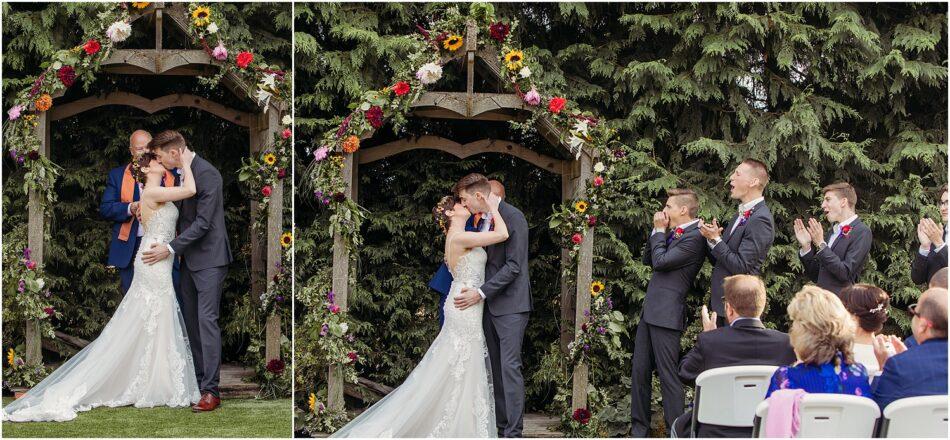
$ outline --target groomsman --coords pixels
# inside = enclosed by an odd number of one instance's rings
[[[444,323],[444,305],[454,279],[448,269],[447,265],[443,262],[428,284],[429,288],[440,294],[439,313],[439,318],[440,328]],[[481,213],[470,216],[465,225],[465,230],[470,232],[486,230],[492,226],[490,213]],[[504,200],[506,195],[504,186],[500,181],[494,180],[490,180],[491,192]],[[457,197],[458,192],[455,188],[453,192]]]
[[[872,242],[872,231],[861,221],[855,211],[857,197],[854,188],[848,183],[840,182],[825,187],[822,208],[828,220],[835,225],[826,240],[821,223],[810,217],[807,227],[801,218],[795,220],[794,225],[795,236],[801,247],[800,258],[805,267],[805,272],[809,279],[823,289],[839,294],[842,289],[857,282],[867,261]]]
[[[921,219],[917,227],[917,233],[920,244],[918,251],[912,264],[911,276],[914,283],[919,284],[928,283],[937,271],[948,266],[948,250],[946,244],[950,237],[948,233],[950,229],[950,221],[948,221],[948,191],[946,185],[941,192],[940,211],[943,224],[939,224],[928,218]]]
[[[714,218],[711,225],[700,220],[700,232],[706,238],[713,267],[711,278],[711,307],[717,314],[717,326],[721,327],[726,325],[725,318],[723,281],[727,277],[738,274],[759,275],[761,267],[774,240],[774,219],[762,195],[770,179],[765,164],[755,159],[746,159],[739,164],[730,178],[730,197],[740,201],[737,215],[728,228],[727,234],[723,235],[724,228],[719,226],[718,221]]]
[[[653,221],[654,226],[643,253],[643,263],[653,268],[653,273],[647,287],[642,312],[636,334],[632,364],[631,397],[632,437],[646,437],[650,427],[651,381],[654,369],[659,373],[663,410],[667,427],[671,427],[674,420],[684,411],[685,403],[684,388],[678,377],[680,338],[685,327],[684,318],[684,307],[687,294],[694,291],[694,281],[705,259],[705,241],[699,230],[700,220],[696,218],[699,208],[698,197],[691,189],[673,189],[668,192],[669,197],[662,211],[655,213]]]

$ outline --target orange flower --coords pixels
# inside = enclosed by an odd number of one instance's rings
[[[34,103],[37,111],[44,112],[48,110],[52,107],[52,97],[48,94],[42,94]]]
[[[354,135],[350,135],[352,136],[347,137],[343,144],[343,151],[347,153],[354,153],[359,149],[360,145],[360,141],[358,137]]]

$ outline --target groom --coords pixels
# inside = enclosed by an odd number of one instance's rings
[[[180,234],[168,244],[152,244],[149,250],[143,253],[143,262],[153,264],[172,255],[181,257],[180,270],[181,286],[179,299],[192,352],[201,398],[192,408],[196,412],[215,410],[220,404],[219,386],[221,357],[221,339],[218,319],[222,287],[227,271],[227,266],[232,260],[224,219],[222,179],[217,169],[189,149],[183,137],[177,131],[167,130],[158,134],[149,144],[149,149],[164,167],[171,170],[182,166],[182,155],[189,155],[194,157],[191,167],[197,191],[194,197],[178,202],[179,213],[177,228]]]
[[[522,437],[525,394],[521,355],[524,335],[533,306],[528,269],[528,225],[522,212],[506,202],[501,202],[498,211],[508,227],[509,237],[507,241],[487,247],[486,282],[478,289],[464,288],[454,300],[456,307],[463,310],[485,300],[486,304],[483,323],[490,359],[494,391],[496,421],[499,437]],[[472,214],[489,212],[487,200],[491,192],[491,185],[483,175],[473,173],[461,179],[456,186],[461,202]]]

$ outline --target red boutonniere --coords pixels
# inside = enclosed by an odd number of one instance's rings
[[[752,212],[752,210],[747,210],[743,212],[741,217],[739,221],[739,225],[745,225],[748,220],[751,216]]]
[[[841,228],[841,232],[844,237],[847,237],[849,234],[852,228],[850,225],[846,225]]]
[[[684,229],[679,227],[675,229],[674,234],[674,238],[678,239],[679,238],[685,233]]]

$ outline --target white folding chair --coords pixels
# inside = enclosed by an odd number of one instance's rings
[[[883,410],[883,418],[879,437],[888,438],[904,437],[923,438],[946,438],[948,431],[948,395],[935,395],[904,398],[891,403]]]
[[[800,429],[797,436],[801,438],[871,438],[875,433],[877,420],[880,416],[880,411],[876,403],[871,398],[843,394],[813,393],[804,395],[799,405]],[[764,427],[768,417],[769,403],[766,399],[756,409],[756,415],[753,433],[753,437],[765,437]]]
[[[752,427],[756,406],[763,401],[776,366],[734,366],[711,369],[700,374],[696,380],[691,430],[691,436],[696,437],[699,423],[735,427]]]

